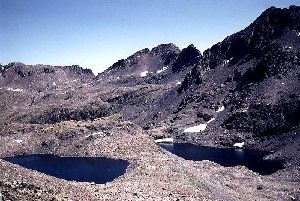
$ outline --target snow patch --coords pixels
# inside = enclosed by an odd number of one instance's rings
[[[14,142],[18,143],[18,144],[23,142],[23,140],[14,140]]]
[[[144,71],[140,73],[140,76],[143,77],[147,76],[148,72],[149,71]]]
[[[213,118],[209,120],[206,124],[208,124],[215,120],[215,118]]]
[[[163,68],[157,71],[157,75],[158,74],[168,69],[168,67],[163,67]]]
[[[159,139],[155,140],[155,143],[173,143],[174,139],[173,141],[173,138],[161,138],[163,139]]]
[[[280,84],[284,85],[286,83],[283,82]]]
[[[56,84],[57,83],[53,82],[53,86],[56,86]]]
[[[222,107],[218,108],[217,112],[216,110],[217,113],[222,111],[226,108],[224,106],[220,106]]]
[[[178,85],[179,85],[182,83],[180,82],[175,83]]]
[[[21,92],[23,91],[23,89],[17,88],[16,89],[12,88],[7,88],[8,91]]]
[[[299,32],[297,36],[300,36],[300,32]]]
[[[208,124],[215,120],[215,118],[213,118],[204,124],[200,124],[196,126],[190,127],[185,129],[183,132],[188,133],[186,132],[193,133],[203,131],[206,129]]]
[[[84,136],[87,138],[91,136],[95,136],[105,134],[102,132],[96,132],[98,133],[94,133],[89,135]]]
[[[243,148],[243,147],[245,143],[246,142],[240,142],[242,143],[237,143],[233,144],[234,147],[239,148]]]
[[[228,60],[224,60],[224,64],[228,64],[230,60],[226,59]]]
[[[208,124],[201,124],[199,125],[187,128],[182,132],[188,133],[187,132],[193,133],[196,132],[204,131],[206,129],[207,125]]]
[[[246,109],[241,110],[241,112],[247,112],[248,110],[248,108],[244,108]]]

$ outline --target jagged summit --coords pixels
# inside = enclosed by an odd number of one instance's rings
[[[128,57],[126,59],[122,59],[115,63],[110,67],[102,73],[101,72],[98,76],[99,79],[105,79],[111,81],[111,80],[115,81],[120,82],[119,80],[126,80],[127,84],[130,78],[132,83],[137,81],[135,79],[148,79],[152,75],[161,75],[169,71],[169,70],[180,52],[180,49],[175,45],[171,43],[167,44],[162,44],[155,47],[151,49],[151,50],[147,48],[139,51]]]
[[[161,44],[151,49],[151,52],[155,54],[164,54],[169,52],[173,52],[178,53],[180,52],[180,50],[175,44],[171,43],[167,44]]]
[[[171,71],[176,72],[183,70],[187,67],[196,65],[200,60],[202,56],[199,50],[192,44],[188,46],[188,47],[183,49],[174,63],[174,64]]]
[[[206,62],[204,65],[209,68],[213,68],[217,65],[219,65],[225,60],[230,60],[231,63],[235,63],[241,59],[249,54],[253,56],[258,56],[262,50],[267,44],[271,45],[272,41],[278,43],[276,40],[280,39],[281,37],[288,36],[282,42],[290,43],[288,45],[292,45],[291,43],[296,42],[295,48],[299,48],[299,39],[298,35],[300,31],[300,27],[299,14],[300,7],[295,6],[291,6],[289,9],[285,8],[284,9],[272,7],[263,12],[258,18],[245,29],[234,34],[228,37],[221,42],[214,45],[203,53],[204,59]]]
[[[109,82],[115,82],[122,84],[126,83],[126,84],[130,83],[132,85],[144,82],[145,83],[158,83],[181,82],[185,74],[191,70],[194,66],[200,62],[202,56],[199,50],[192,44],[185,48],[181,51],[177,46],[172,43],[167,44],[162,44],[155,47],[150,50],[148,49],[141,50],[125,59],[121,59],[110,67],[105,71],[97,76],[99,77],[97,78],[109,80]]]
[[[141,56],[149,53],[151,51],[147,48],[145,48],[143,49],[138,51],[132,55],[127,58],[128,59]]]
[[[284,9],[272,7],[263,12],[258,18],[245,29],[225,38],[222,42],[217,43],[210,48],[204,51],[202,60],[195,66],[191,73],[187,74],[184,84],[180,90],[189,88],[187,83],[192,86],[195,84],[200,84],[201,77],[204,71],[208,69],[214,69],[220,67],[231,66],[235,65],[240,66],[229,79],[234,79],[239,82],[239,86],[241,87],[253,82],[262,80],[265,78],[286,72],[290,66],[299,65],[300,31],[300,7],[294,6]]]

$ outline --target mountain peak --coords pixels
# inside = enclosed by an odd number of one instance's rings
[[[300,11],[300,7],[298,6],[291,6],[288,8],[277,8],[273,6],[264,11],[247,29],[265,29],[263,30],[267,33],[264,33],[268,35],[275,33],[275,36],[279,35],[286,27],[289,27],[299,29],[300,27],[299,19]]]
[[[193,45],[195,44],[190,44],[190,46],[189,44],[187,48],[190,49],[198,49]]]
[[[299,33],[300,29],[300,7],[296,6],[292,6],[289,8],[282,8],[271,7],[264,11],[256,20],[243,30],[236,33],[226,38],[221,42],[214,45],[209,49],[204,51],[205,68],[214,68],[218,65],[220,65],[225,61],[229,60],[232,64],[249,55],[254,56],[259,56],[259,52],[263,50],[267,46],[274,46],[276,42],[283,37],[291,37],[287,35],[294,35],[294,37],[299,37],[294,34]],[[295,38],[293,43],[299,39]],[[284,44],[279,44],[277,45],[281,46]],[[285,39],[283,42],[287,42]]]
[[[145,48],[136,52],[132,55],[127,58],[128,59],[132,58],[133,57],[141,56],[149,53],[151,51],[147,48]]]
[[[170,52],[170,51],[178,53],[180,52],[180,50],[176,45],[172,43],[167,43],[169,44],[161,44],[153,48],[152,48],[151,52],[155,54],[158,54]]]
[[[193,66],[199,62],[202,57],[202,56],[199,50],[192,44],[191,43],[188,47],[184,48],[178,56],[173,66],[172,70],[173,72],[177,72],[182,70],[189,66]]]

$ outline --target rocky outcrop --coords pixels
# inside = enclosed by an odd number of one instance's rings
[[[252,58],[261,57],[261,51],[263,51],[265,47],[271,45],[272,42],[283,44],[285,43],[296,42],[296,44],[293,44],[297,50],[299,47],[299,40],[297,35],[300,28],[299,17],[299,7],[292,6],[288,9],[283,9],[272,7],[268,9],[264,12],[251,24],[247,28],[228,37],[223,41],[213,46],[208,50],[204,51],[203,56],[205,67],[210,68],[214,68],[218,65],[222,64],[225,60],[229,60],[230,64],[235,64],[239,62],[243,59],[248,60]],[[283,41],[275,41],[279,39]],[[290,37],[283,37],[288,35]]]
[[[250,105],[247,112],[236,112],[230,115],[224,122],[222,126],[228,129],[236,129],[240,131],[246,132],[253,133],[258,136],[262,136],[269,135],[279,134],[290,131],[294,127],[300,125],[300,99],[296,100],[287,100],[283,103],[275,105],[270,105],[258,104]]]
[[[109,116],[113,114],[111,109],[109,105],[105,104],[102,104],[92,103],[83,106],[74,108],[62,107],[54,107],[47,110],[38,115],[31,118],[30,123],[37,124],[51,124],[58,123],[63,121],[76,120],[74,121],[87,120],[95,120],[93,119]]]
[[[178,57],[175,61],[172,67],[172,71],[175,72],[181,71],[185,69],[186,67],[193,66],[199,63],[201,59],[202,56],[199,50],[192,44],[185,48],[184,48],[178,56]]]

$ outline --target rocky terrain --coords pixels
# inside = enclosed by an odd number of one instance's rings
[[[120,60],[103,72],[96,76],[89,70],[76,65],[70,66],[28,65],[16,62],[0,66],[0,134],[1,138],[0,157],[28,154],[54,154],[62,156],[102,156],[127,160],[131,163],[126,174],[107,184],[97,184],[62,180],[12,164],[0,159],[0,192],[5,200],[298,200],[300,193],[300,95],[300,8],[296,6],[283,9],[272,7],[263,12],[255,21],[243,30],[232,35],[202,53],[193,44],[181,50],[173,44],[163,44],[151,49],[146,48],[125,59]],[[163,150],[154,143],[154,139],[161,137],[173,137],[176,142],[187,142],[209,146],[230,147],[237,142],[244,142],[247,148],[271,151],[265,159],[279,159],[284,161],[285,169],[268,176],[262,176],[242,166],[232,167],[224,167],[209,161],[187,161]],[[102,135],[90,135],[99,131]],[[199,125],[204,129],[196,130]]]

